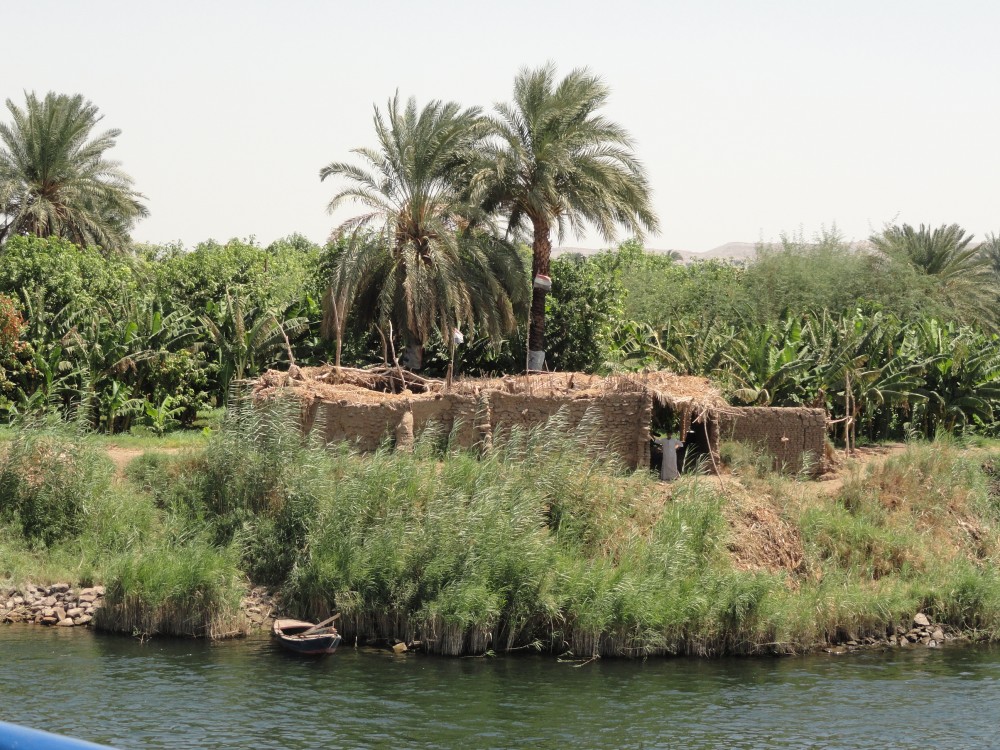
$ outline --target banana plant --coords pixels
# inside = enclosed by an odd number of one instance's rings
[[[169,395],[163,395],[158,402],[146,399],[143,404],[143,410],[146,416],[148,427],[158,436],[162,436],[177,423],[177,418],[184,410],[183,406],[175,407],[173,398]]]
[[[227,292],[222,304],[209,303],[208,314],[200,317],[202,324],[209,333],[215,348],[219,370],[217,394],[221,403],[225,398],[232,382],[258,373],[267,365],[277,360],[283,351],[289,358],[289,364],[294,364],[290,341],[307,330],[310,323],[306,317],[298,317],[280,321],[272,311],[245,311],[238,293]]]

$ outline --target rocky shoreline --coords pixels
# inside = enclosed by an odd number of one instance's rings
[[[105,593],[103,585],[76,589],[68,583],[57,583],[46,586],[39,586],[29,583],[20,590],[12,588],[0,588],[0,622],[32,622],[36,624],[61,627],[89,626],[102,603]]]
[[[74,587],[68,583],[58,583],[47,585],[28,583],[19,588],[0,586],[0,623],[31,623],[44,626],[67,627],[93,627],[93,621],[105,598],[105,587],[98,585],[90,587]],[[254,587],[243,597],[240,607],[242,619],[250,626],[246,630],[269,630],[277,609],[277,598],[264,587]]]
[[[837,654],[866,649],[878,649],[916,647],[939,648],[950,642],[963,641],[967,642],[977,640],[974,634],[958,631],[939,623],[934,623],[925,613],[919,613],[914,616],[910,627],[898,626],[888,628],[885,637],[869,636],[860,639],[850,633],[840,632],[834,644],[821,648],[826,653]]]

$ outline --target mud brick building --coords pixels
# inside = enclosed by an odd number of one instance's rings
[[[572,373],[551,373],[487,379],[459,379],[452,382],[423,378],[399,369],[363,370],[327,367],[293,369],[289,372],[269,371],[250,384],[257,403],[290,394],[300,402],[304,432],[318,432],[326,443],[348,442],[365,451],[375,450],[388,439],[401,449],[411,447],[415,438],[432,424],[449,435],[453,446],[487,449],[497,431],[535,427],[558,415],[568,429],[586,430],[591,444],[615,451],[626,466],[634,469],[650,467],[651,440],[666,427],[695,444],[709,468],[717,464],[719,440],[736,440],[753,444],[771,455],[778,469],[821,471],[826,431],[826,412],[817,409],[739,408],[729,406],[709,380],[660,372],[604,377]]]

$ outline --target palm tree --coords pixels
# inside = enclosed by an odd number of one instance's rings
[[[945,225],[932,229],[921,224],[917,230],[907,223],[900,226],[891,226],[870,238],[872,245],[887,257],[907,263],[918,272],[925,275],[939,301],[959,313],[959,317],[966,320],[975,319],[990,311],[991,303],[988,297],[990,278],[990,270],[987,259],[978,246],[972,245],[973,235],[969,235],[957,224]]]
[[[402,105],[397,94],[388,104],[385,116],[376,107],[374,121],[379,147],[353,150],[368,164],[366,168],[336,161],[321,169],[319,178],[344,177],[350,182],[329,203],[331,213],[349,199],[363,204],[369,211],[343,223],[331,236],[350,240],[334,266],[332,285],[326,297],[326,315],[337,335],[338,350],[349,305],[356,302],[362,322],[376,324],[384,336],[399,333],[407,349],[406,364],[413,369],[421,368],[423,347],[434,329],[449,343],[454,331],[462,325],[495,338],[515,329],[518,310],[527,311],[527,294],[523,265],[513,244],[499,238],[487,215],[466,200],[460,174],[488,132],[477,108],[462,110],[457,103],[433,101],[419,111],[413,97]]]
[[[1000,235],[992,234],[987,236],[986,240],[979,246],[979,252],[985,259],[993,275],[993,280],[995,285],[1000,286]]]
[[[993,319],[996,324],[1000,324],[1000,236],[991,233],[979,247],[979,251],[985,262],[989,271],[993,302]]]
[[[587,222],[595,225],[604,239],[613,242],[617,226],[623,226],[641,239],[644,230],[656,231],[658,221],[650,204],[649,187],[645,171],[633,153],[633,140],[623,128],[597,113],[609,97],[609,87],[586,69],[574,70],[557,83],[555,67],[551,63],[534,70],[523,68],[515,79],[513,103],[497,105],[491,123],[495,139],[483,153],[473,184],[486,212],[500,211],[507,215],[508,237],[532,228],[532,277],[549,275],[552,227],[556,228],[561,241],[568,227],[580,236]],[[529,338],[529,370],[541,370],[544,364],[546,287],[536,283],[532,296]]]
[[[104,153],[114,146],[121,131],[113,128],[91,138],[91,132],[102,118],[96,106],[79,95],[69,96],[50,92],[41,100],[33,93],[26,94],[26,105],[23,110],[8,99],[6,105],[13,118],[11,123],[0,126],[0,244],[10,235],[27,234],[64,237],[79,245],[95,244],[107,251],[122,251],[128,246],[130,229],[138,219],[149,214],[141,201],[145,197],[134,190],[132,180],[121,168],[119,162],[106,159]]]

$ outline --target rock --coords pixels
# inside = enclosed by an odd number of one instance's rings
[[[66,583],[57,583],[50,586],[48,589],[49,596],[58,593],[64,593],[70,589],[70,584]]]
[[[52,625],[58,622],[56,617],[52,615],[42,616],[40,619],[40,623],[44,625]]]
[[[98,597],[105,596],[105,586],[93,586],[93,591]]]
[[[928,649],[929,648],[938,648],[939,646],[938,641],[931,639],[927,644]]]
[[[87,623],[91,622],[93,618],[89,615],[81,615],[81,616],[74,618],[74,624],[78,626],[82,625],[86,625]]]
[[[15,596],[14,596],[12,600],[16,607],[17,606],[22,605],[25,603],[25,599],[21,596],[17,595]]]
[[[935,640],[939,642],[943,641],[945,638],[945,634],[942,628],[938,627],[931,633],[931,637]]]
[[[66,610],[62,607],[56,607],[54,611],[56,618],[60,621],[67,619],[67,615]]]
[[[84,609],[77,607],[66,611],[66,617],[74,619],[84,614]]]
[[[931,625],[930,621],[926,615],[922,613],[919,613],[914,616],[913,623],[913,627],[917,628],[922,627],[927,627]]]
[[[53,607],[57,604],[58,600],[53,596],[48,596],[41,600],[42,606]]]
[[[400,654],[404,653],[408,650],[406,643],[400,642],[392,646],[393,653]]]
[[[96,594],[90,593],[82,593],[78,598],[78,603],[89,603],[94,602],[97,598]]]
[[[55,616],[55,609],[51,607],[46,607],[41,609],[41,615],[44,617]]]
[[[57,622],[57,626],[62,627],[73,627],[74,623],[72,619],[68,618],[64,618]]]

